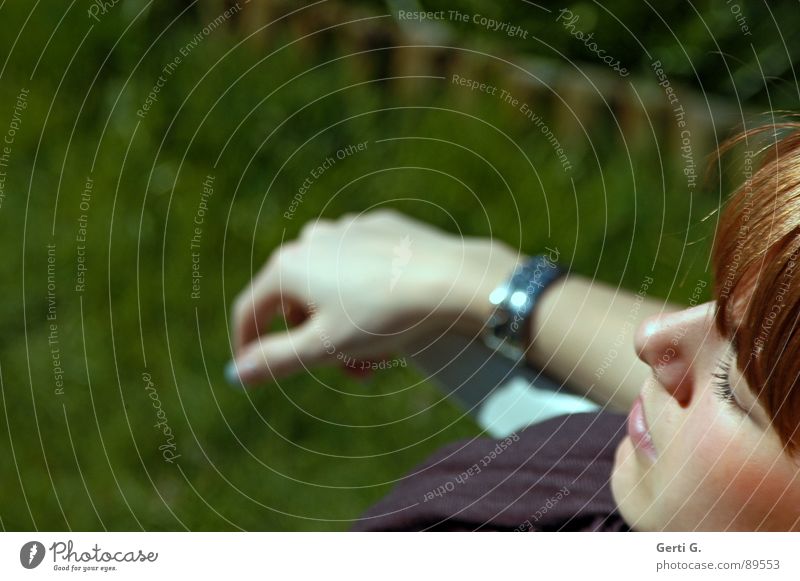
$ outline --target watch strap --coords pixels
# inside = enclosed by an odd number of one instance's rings
[[[523,357],[531,314],[544,291],[565,273],[551,257],[554,251],[549,254],[542,254],[533,256],[518,267],[507,282],[497,286],[488,299],[495,308],[484,329],[483,340],[491,348],[517,360]]]

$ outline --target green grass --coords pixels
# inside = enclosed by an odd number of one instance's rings
[[[334,45],[321,54],[294,44],[261,63],[260,57],[293,38],[287,29],[277,31],[260,51],[245,47],[224,56],[238,39],[220,31],[197,47],[172,76],[145,120],[135,115],[163,67],[197,31],[191,20],[175,26],[136,64],[159,30],[139,23],[127,33],[93,85],[89,84],[123,27],[122,15],[111,16],[77,49],[87,24],[82,14],[71,15],[54,38],[32,81],[30,72],[59,16],[38,13],[4,74],[0,92],[0,129],[4,128],[20,86],[31,88],[30,105],[13,150],[2,219],[4,301],[0,302],[0,357],[3,413],[0,417],[0,517],[6,529],[343,529],[415,465],[442,444],[480,432],[428,382],[404,389],[422,378],[409,368],[382,372],[362,384],[329,367],[242,394],[225,385],[221,371],[230,354],[226,315],[230,301],[283,238],[293,238],[305,220],[386,204],[453,231],[450,214],[467,235],[493,235],[530,253],[557,244],[573,270],[634,290],[646,275],[655,276],[654,294],[680,302],[690,296],[696,280],[706,278],[709,227],[699,222],[718,203],[714,195],[685,193],[677,146],[662,143],[663,171],[655,142],[644,140],[627,152],[609,111],[598,110],[587,120],[591,143],[572,124],[559,122],[552,100],[526,96],[564,143],[574,170],[565,174],[549,145],[524,117],[490,96],[467,95],[444,80],[411,80],[412,92],[392,81],[365,82],[362,62],[347,58],[301,76],[258,105],[276,87],[337,53]],[[56,395],[48,341],[46,244],[56,243],[57,326],[65,384],[63,395]],[[369,150],[339,163],[315,184],[290,222],[281,217],[309,170],[340,146],[369,140]],[[203,180],[210,173],[216,178],[201,242],[202,298],[192,300],[190,241]],[[86,291],[76,293],[77,231],[84,180],[90,173],[95,184],[88,217]],[[164,461],[158,448],[164,441],[142,375],[150,373],[181,457],[173,465]],[[27,14],[17,9],[2,26],[15,31]]]

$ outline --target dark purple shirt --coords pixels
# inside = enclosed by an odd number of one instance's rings
[[[626,432],[626,416],[604,411],[560,416],[531,426],[505,439],[479,438],[457,442],[442,448],[405,478],[382,500],[372,507],[354,524],[354,530],[364,531],[387,530],[404,530],[609,531],[630,530],[619,514],[611,492],[609,482],[616,448]]]

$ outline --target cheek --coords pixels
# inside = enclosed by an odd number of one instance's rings
[[[669,479],[669,487],[673,492],[681,488],[681,496],[694,498],[707,502],[710,497],[718,497],[731,482],[729,475],[737,461],[726,430],[711,418],[703,419],[697,417],[687,418],[674,435],[674,441],[665,452],[660,468],[664,471],[660,475]]]
[[[751,530],[763,525],[764,517],[773,510],[777,501],[786,490],[788,482],[776,467],[776,455],[766,453],[771,447],[772,442],[766,441],[763,433],[750,423],[749,419],[734,416],[712,404],[705,403],[695,417],[684,426],[681,447],[681,454],[685,460],[685,468],[681,470],[680,480],[684,481],[683,493],[692,495],[694,507],[706,513],[715,529],[725,528]]]
[[[687,416],[675,437],[679,442],[679,449],[675,451],[683,460],[693,480],[704,488],[719,494],[727,488],[733,488],[732,483],[753,483],[753,479],[760,478],[753,463],[747,459],[752,451],[746,441],[748,426],[743,425],[745,421],[732,417],[728,410],[720,409],[720,405],[712,399],[713,394],[697,404],[696,408]]]
[[[745,504],[752,504],[754,492],[764,478],[764,469],[735,442],[723,428],[711,427],[692,458],[692,475],[705,499],[711,500],[718,505],[731,504],[735,506],[737,511]]]

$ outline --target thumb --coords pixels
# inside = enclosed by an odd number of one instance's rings
[[[313,325],[309,321],[292,328],[287,331],[261,336],[243,348],[241,355],[229,363],[225,370],[226,380],[234,386],[242,385],[247,386],[269,379],[275,379],[317,364],[328,358],[328,351]]]

